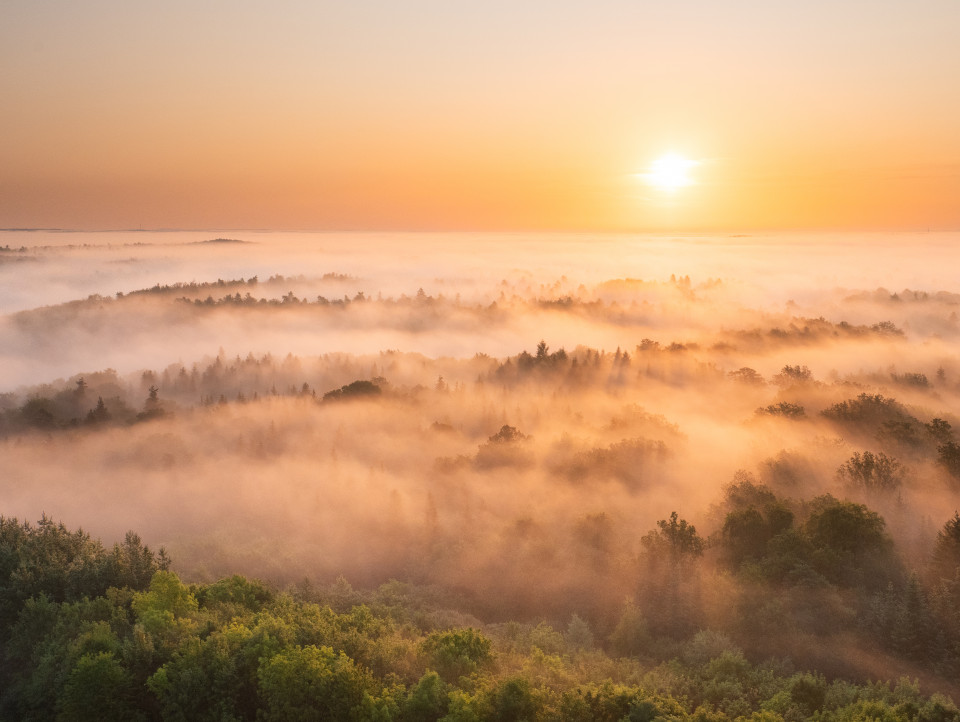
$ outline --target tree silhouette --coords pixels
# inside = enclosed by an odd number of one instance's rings
[[[88,412],[86,419],[87,424],[97,424],[104,423],[110,420],[111,416],[105,405],[101,395],[98,399],[96,407]]]
[[[871,492],[891,492],[899,488],[902,483],[904,472],[903,466],[895,459],[887,456],[883,453],[874,454],[868,450],[861,453],[857,452],[839,468],[837,473],[840,479],[844,480],[849,486]]]
[[[704,542],[697,532],[695,527],[679,517],[677,511],[672,511],[669,520],[658,520],[657,525],[658,529],[650,532],[642,538],[641,542],[648,553],[659,556],[666,555],[675,565],[702,556],[705,546]]]
[[[946,522],[938,532],[931,560],[931,570],[935,578],[946,579],[953,579],[960,568],[960,515],[956,511],[954,516]]]

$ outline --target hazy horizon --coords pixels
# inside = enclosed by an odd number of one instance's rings
[[[664,284],[674,275],[689,276],[695,286],[721,281],[724,290],[709,291],[728,308],[723,317],[756,314],[757,302],[780,314],[822,316],[835,321],[852,320],[856,315],[836,304],[850,292],[888,288],[892,293],[908,289],[933,293],[953,288],[952,268],[960,263],[960,247],[953,233],[756,234],[729,236],[683,236],[659,234],[321,233],[154,232],[148,244],[137,233],[92,233],[26,232],[0,234],[0,244],[12,247],[0,255],[0,312],[7,314],[0,328],[8,368],[6,389],[21,383],[39,383],[79,371],[110,367],[125,373],[136,370],[139,344],[150,346],[150,326],[131,327],[124,345],[87,343],[69,355],[48,358],[24,356],[15,350],[23,344],[23,325],[14,323],[15,314],[54,304],[63,304],[97,295],[113,300],[116,295],[167,284],[252,278],[344,275],[335,285],[337,296],[363,294],[372,299],[415,295],[418,290],[459,298],[465,306],[495,302],[503,292],[557,283],[560,294],[622,278]],[[478,351],[501,357],[514,353],[539,332],[526,324],[480,329],[472,336],[407,332],[371,317],[354,329],[341,327],[329,338],[300,333],[296,324],[284,332],[268,327],[245,335],[256,347],[244,348],[236,343],[238,329],[184,326],[181,339],[165,339],[171,358],[152,357],[155,366],[224,348],[233,353],[291,351],[297,353],[341,352],[376,353],[390,347],[437,356],[471,356]],[[581,324],[548,339],[555,348],[585,342],[600,348],[630,347],[643,336],[660,333],[647,319],[635,329]],[[685,312],[678,317],[676,333],[699,334],[714,321]],[[223,235],[245,243],[206,243]],[[77,333],[63,325],[64,340]],[[55,335],[42,342],[56,345]]]
[[[562,0],[516,2],[235,0],[229,3],[5,0],[0,8],[0,609],[0,718],[458,719],[959,720],[960,662],[960,96],[960,2],[949,0],[827,2]]]

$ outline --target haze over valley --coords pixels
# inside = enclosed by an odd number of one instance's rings
[[[929,676],[921,664],[836,652],[831,635],[851,624],[858,594],[880,594],[916,569],[925,575],[938,532],[954,515],[960,490],[957,401],[960,394],[960,296],[947,277],[957,255],[949,235],[685,237],[288,234],[101,233],[4,233],[2,347],[4,374],[0,423],[4,514],[26,520],[48,516],[111,542],[134,528],[150,546],[166,548],[183,578],[208,582],[239,572],[278,585],[346,583],[365,590],[395,579],[455,593],[462,608],[486,621],[580,616],[608,635],[628,602],[643,608],[652,625],[721,628],[747,647],[865,679],[886,669]],[[819,555],[769,568],[771,551],[740,549],[730,521],[743,511],[782,508],[797,530],[838,499],[881,514],[891,545],[826,564]],[[658,607],[643,540],[675,511],[706,540],[687,619]],[[826,622],[811,625],[803,609],[784,609],[749,632],[742,627],[744,596],[756,580],[744,564],[784,586],[777,605],[798,605],[793,589],[809,574],[838,594]],[[880,644],[862,628],[857,648]]]
[[[52,3],[6,0],[0,6],[0,691],[0,720],[510,722],[960,722],[960,251],[960,106],[956,2],[497,2],[405,2]]]

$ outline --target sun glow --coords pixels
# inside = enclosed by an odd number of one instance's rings
[[[695,182],[690,175],[690,171],[699,164],[697,161],[691,160],[676,154],[667,154],[652,162],[645,173],[639,175],[649,185],[664,191],[674,191],[682,187],[689,186]]]

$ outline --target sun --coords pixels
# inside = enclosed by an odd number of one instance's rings
[[[676,154],[671,153],[660,157],[652,162],[645,173],[640,174],[641,178],[648,184],[660,190],[667,191],[674,191],[682,187],[693,184],[694,180],[690,176],[690,171],[700,163]]]

